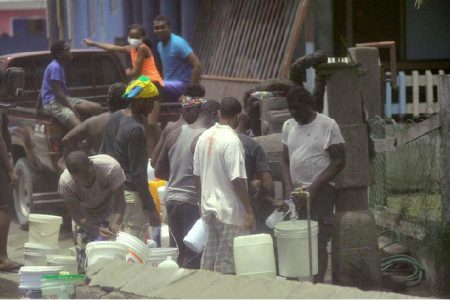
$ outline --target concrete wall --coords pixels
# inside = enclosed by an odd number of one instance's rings
[[[31,9],[29,10],[0,10],[0,55],[11,53],[27,51],[31,51],[46,50],[48,47],[48,41],[46,37],[46,28],[44,27],[42,31],[37,33],[35,32],[30,32],[25,23],[19,20],[28,20],[30,19],[45,20],[46,16],[45,9]]]

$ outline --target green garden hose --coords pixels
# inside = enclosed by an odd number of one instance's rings
[[[407,255],[395,255],[387,257],[381,259],[381,272],[398,272],[401,267],[408,266],[412,268],[412,272],[405,277],[406,281],[406,285],[410,287],[416,285],[420,283],[424,277],[425,271],[421,264],[416,260],[412,257]]]

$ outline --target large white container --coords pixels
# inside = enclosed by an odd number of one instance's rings
[[[207,225],[204,221],[204,220],[200,218],[195,223],[183,240],[184,244],[193,251],[197,253],[201,253],[203,250],[205,246],[207,234]]]
[[[151,159],[149,159],[148,162],[147,169],[148,181],[153,180],[157,179],[156,178],[155,176],[153,167],[151,165]]]
[[[169,256],[175,261],[177,261],[178,257],[178,249],[176,248],[149,248],[150,252],[146,264],[150,265],[154,267],[158,267],[158,266],[161,262],[165,261],[168,256]]]
[[[276,268],[272,236],[268,234],[256,234],[252,235],[239,236],[233,239],[233,250],[236,274],[237,275],[246,275],[276,277]]]
[[[87,243],[86,250],[86,261],[87,267],[101,260],[109,260],[113,261],[116,260],[121,261],[125,261],[125,258],[128,253],[128,247],[120,243],[113,241],[99,241],[95,242]]]
[[[123,232],[119,232],[116,241],[126,246],[128,250],[128,253],[126,257],[127,262],[138,263],[144,264],[148,256],[148,248],[144,242],[130,234]]]
[[[24,290],[41,290],[41,277],[44,275],[57,275],[64,268],[60,266],[25,266],[20,268],[19,273],[19,289]]]
[[[47,266],[63,266],[63,270],[68,272],[71,274],[77,274],[78,272],[78,268],[77,261],[75,256],[57,255],[47,255],[46,262]]]
[[[277,224],[274,230],[274,234],[277,240],[279,275],[286,277],[304,277],[309,276],[309,262],[308,237],[307,220],[296,220],[294,221],[285,221]],[[317,257],[318,253],[318,223],[315,221],[311,221],[312,258],[313,274],[318,274],[318,261]]]
[[[62,223],[62,217],[58,216],[51,215],[37,214],[29,214],[29,237],[28,241],[31,243],[44,245],[50,248],[58,248],[58,242],[60,227]]]
[[[161,224],[161,231],[160,235],[161,247],[164,248],[168,248],[170,245],[170,233],[169,228],[167,224]]]

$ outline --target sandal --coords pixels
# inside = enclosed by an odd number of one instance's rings
[[[0,272],[13,272],[15,273],[19,271],[19,270],[23,265],[23,264],[10,260],[6,263],[2,264],[0,264]]]

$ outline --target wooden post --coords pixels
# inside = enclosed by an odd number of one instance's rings
[[[440,112],[439,112],[441,127],[440,131],[441,135],[441,146],[440,152],[442,172],[441,181],[442,201],[443,213],[443,217],[449,224],[450,220],[450,145],[450,75],[438,75],[437,77],[438,99],[440,107]]]
[[[294,28],[289,38],[288,45],[285,57],[283,62],[282,69],[282,78],[288,78],[289,73],[289,69],[292,62],[294,53],[298,43],[298,41],[304,20],[310,6],[309,0],[301,0],[299,3],[295,20],[293,26]]]

